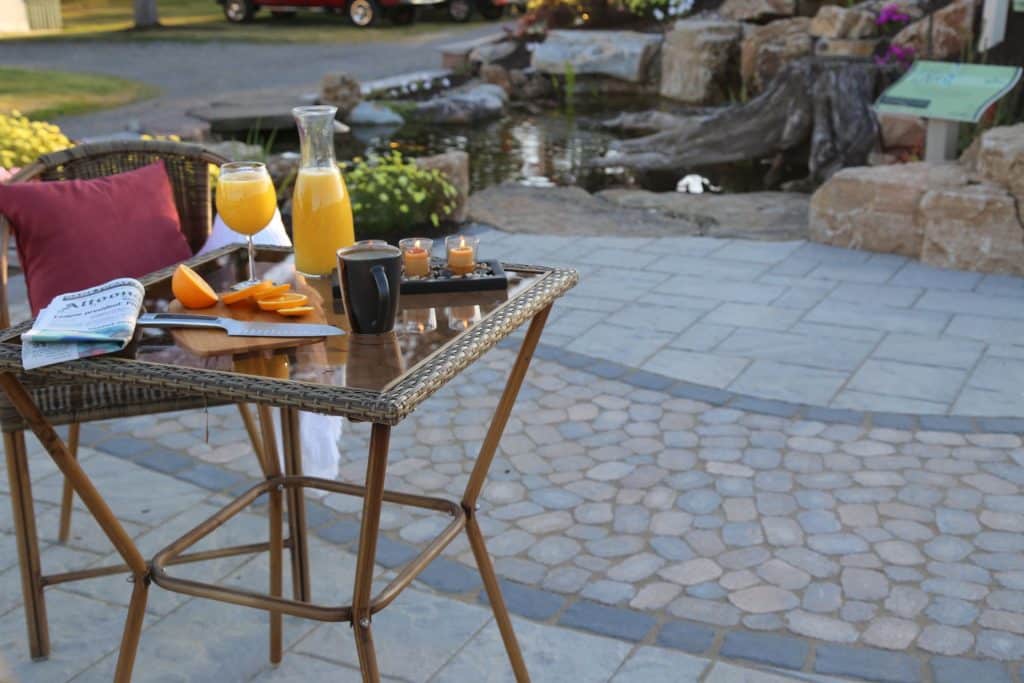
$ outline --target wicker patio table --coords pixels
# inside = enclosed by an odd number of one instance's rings
[[[505,264],[511,283],[506,291],[402,296],[397,334],[391,337],[341,336],[279,350],[200,358],[179,347],[167,331],[145,330],[122,356],[85,359],[26,372],[22,369],[18,340],[27,323],[0,334],[0,385],[23,422],[39,439],[123,559],[125,564],[48,576],[42,575],[27,468],[10,478],[29,631],[47,629],[42,590],[47,585],[121,572],[130,572],[133,586],[114,681],[130,681],[151,582],[174,592],[267,610],[270,614],[270,661],[279,662],[282,655],[282,615],[352,623],[363,680],[380,680],[371,632],[372,616],[389,604],[462,531],[466,532],[517,681],[529,678],[476,516],[478,498],[554,300],[575,285],[579,276],[573,270]],[[48,386],[72,383],[83,388],[70,394],[85,414],[93,387],[138,389],[210,398],[211,403],[242,401],[258,404],[263,439],[257,455],[266,478],[147,562],[49,421],[44,397]],[[527,321],[528,326],[460,502],[384,489],[390,431],[424,401]],[[351,605],[331,606],[312,604],[303,493],[306,487],[364,498]],[[372,423],[365,483],[359,485],[302,475],[299,411],[308,411]],[[381,509],[384,502],[427,509],[451,516],[451,522],[375,596],[371,591]],[[168,567],[179,563],[268,551],[271,575],[267,594],[174,577]],[[190,553],[185,551],[265,494],[268,500],[268,542]],[[328,324],[346,326],[335,286],[328,281],[306,280],[294,273],[289,250],[261,248],[257,265],[262,277],[292,281],[321,301]],[[192,260],[191,264],[219,291],[243,278],[244,250],[234,245]],[[171,297],[169,269],[145,277],[148,311],[163,311]],[[285,549],[291,559],[293,598],[283,598],[282,563]],[[272,414],[272,408],[280,408],[284,472],[279,463]],[[288,508],[288,538],[284,537],[284,508]]]

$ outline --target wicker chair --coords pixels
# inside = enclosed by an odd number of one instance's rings
[[[164,161],[171,183],[184,235],[194,253],[203,245],[210,231],[212,214],[208,172],[209,164],[219,164],[228,160],[196,145],[162,141],[126,141],[83,145],[43,156],[16,174],[10,183],[95,178],[131,170],[160,160]],[[89,385],[53,382],[26,384],[34,400],[53,425],[69,425],[68,445],[73,455],[77,449],[80,422],[144,415],[209,406],[209,401],[155,388],[134,388],[99,382]],[[15,468],[24,468],[25,448],[24,431],[27,426],[4,396],[0,393],[0,427],[3,431],[9,478]],[[11,230],[7,220],[0,214],[0,329],[11,325],[8,295],[8,258]],[[70,530],[72,490],[65,481],[60,518],[59,540],[66,541]],[[254,448],[260,452],[259,432],[246,406],[239,403],[239,409]],[[48,637],[34,635],[30,624],[30,646],[34,657],[47,656]],[[39,568],[26,568],[23,564],[22,571],[39,572]],[[40,589],[32,599],[43,601]]]

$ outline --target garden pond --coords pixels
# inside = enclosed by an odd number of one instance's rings
[[[688,169],[682,173],[650,173],[639,176],[621,169],[606,169],[594,166],[592,162],[603,155],[618,136],[602,127],[601,123],[625,111],[639,111],[651,102],[634,100],[623,102],[596,102],[577,107],[571,114],[557,108],[534,112],[514,108],[499,120],[472,125],[421,125],[411,122],[401,127],[359,127],[337,140],[337,159],[344,160],[399,151],[406,157],[421,157],[456,150],[466,151],[470,157],[470,188],[473,192],[508,181],[537,186],[578,186],[593,192],[613,186],[635,186],[656,191],[673,191],[680,178],[691,173],[698,174],[723,192],[745,192],[763,190],[764,167],[754,162]],[[298,140],[284,131],[274,142],[274,151],[296,150]]]

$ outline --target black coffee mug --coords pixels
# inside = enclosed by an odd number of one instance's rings
[[[383,334],[393,330],[399,301],[402,261],[401,251],[397,248],[379,241],[360,242],[338,251],[339,283],[351,332],[358,334]]]

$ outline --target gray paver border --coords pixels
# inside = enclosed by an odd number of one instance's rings
[[[979,681],[1024,681],[1022,664],[933,655],[920,651],[898,652],[871,647],[847,646],[786,634],[725,627],[655,615],[631,608],[603,605],[575,595],[566,595],[502,579],[509,610],[518,616],[542,623],[572,628],[633,643],[656,645],[717,660],[772,665],[779,671],[850,676],[883,683],[924,683],[949,680],[937,672],[944,668]],[[82,425],[81,441],[83,445],[214,492],[235,495],[258,482],[222,467],[197,461],[194,466],[170,472],[154,464],[156,451],[167,451],[155,443],[96,424]],[[481,602],[479,577],[475,569],[441,557],[416,580],[439,592],[471,604]],[[306,500],[310,531],[321,539],[354,553],[358,544],[358,528],[318,501]],[[399,566],[419,553],[419,546],[383,534],[378,547],[378,562],[384,566]],[[779,652],[808,654],[765,658],[764,648],[769,646]]]
[[[934,414],[910,414],[840,409],[757,397],[680,380],[622,364],[542,343],[538,346],[535,356],[540,359],[557,362],[567,367],[586,371],[603,378],[620,381],[637,388],[665,392],[675,397],[700,401],[717,406],[733,408],[748,412],[790,418],[800,418],[828,423],[836,423],[911,430],[925,430],[964,433],[1024,433],[1024,417],[993,417]],[[499,347],[514,350],[518,348],[519,340],[507,339],[499,343]]]

